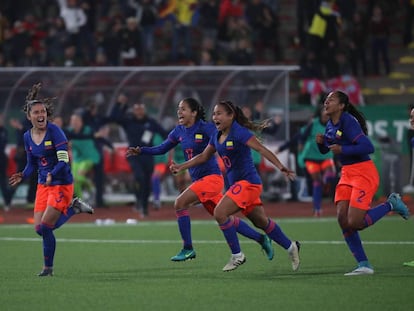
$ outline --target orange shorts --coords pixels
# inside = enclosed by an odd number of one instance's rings
[[[224,187],[224,179],[222,175],[208,175],[192,183],[189,187],[197,196],[199,200],[210,214],[213,215],[214,213],[214,209],[217,204],[223,196],[222,192]]]
[[[305,162],[306,169],[309,174],[312,174],[322,172],[328,168],[333,167],[331,168],[335,167],[335,163],[334,163],[333,159],[326,159],[325,161],[319,162],[315,161],[307,160]]]
[[[34,212],[44,212],[47,206],[50,206],[66,214],[67,209],[70,205],[73,197],[74,189],[73,184],[66,185],[62,185],[46,186],[42,184],[38,184],[37,187],[35,204],[34,205]]]
[[[158,173],[161,176],[165,175],[165,174],[167,171],[167,164],[165,163],[157,163],[154,167],[154,173]]]
[[[262,184],[251,184],[245,180],[241,180],[232,185],[229,189],[225,194],[235,202],[237,206],[241,208],[244,215],[248,215],[255,207],[263,205],[260,196],[262,192]]]
[[[372,200],[377,190],[379,183],[379,175],[376,167],[372,160],[343,166],[341,172],[341,177],[336,188],[335,195],[335,204],[339,201],[350,201],[350,206],[364,210],[368,210],[371,206]]]

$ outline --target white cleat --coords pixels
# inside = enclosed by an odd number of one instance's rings
[[[89,204],[77,197],[72,200],[72,206],[76,214],[82,213],[86,213],[93,214],[94,212],[94,210]]]
[[[345,273],[344,276],[349,276],[366,275],[370,275],[374,274],[374,269],[373,269],[369,267],[361,266],[359,267],[358,267],[352,271],[348,273]]]
[[[300,244],[298,241],[294,241],[291,245],[288,250],[289,259],[291,260],[292,265],[292,269],[293,271],[297,271],[299,269],[300,261],[299,254],[300,248]]]
[[[226,272],[234,270],[238,268],[238,266],[239,266],[246,262],[246,258],[244,254],[242,252],[241,254],[236,256],[234,255],[232,255],[228,263],[223,267],[223,271]]]

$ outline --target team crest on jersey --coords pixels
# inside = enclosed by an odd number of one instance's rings
[[[338,138],[341,138],[343,133],[341,132],[343,131],[337,130],[335,135],[337,139]]]
[[[53,148],[52,143],[52,141],[45,141],[44,144],[45,149],[52,149]]]
[[[195,134],[195,142],[202,142],[203,138],[203,135],[201,134]]]
[[[233,141],[226,141],[226,148],[227,150],[231,150],[235,147],[233,145]]]

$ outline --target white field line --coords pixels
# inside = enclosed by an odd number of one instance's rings
[[[180,243],[180,240],[129,240],[107,239],[77,239],[63,238],[59,238],[56,240],[60,243],[93,243],[97,244],[101,243],[108,244],[165,244]],[[363,244],[370,245],[414,245],[414,241],[364,241]],[[40,242],[43,241],[39,238],[32,238],[4,237],[0,237],[0,241],[27,242]],[[306,244],[313,245],[311,244],[326,245],[337,245],[344,244],[344,241],[337,241],[321,240],[319,241],[301,241],[301,244]],[[224,240],[195,240],[194,243],[201,244],[220,244],[225,243]],[[256,242],[250,241],[239,241],[243,244],[254,243]]]

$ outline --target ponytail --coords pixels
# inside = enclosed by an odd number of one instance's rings
[[[244,114],[242,110],[239,106],[234,105],[231,101],[221,101],[217,104],[225,108],[225,109],[228,114],[233,114],[234,116],[234,120],[235,120],[241,125],[253,131],[261,131],[268,126],[269,126],[269,119],[263,121],[259,123],[254,122],[248,119]]]
[[[367,125],[365,117],[362,112],[356,109],[356,107],[351,103],[350,103],[348,95],[341,91],[335,91],[334,93],[336,94],[339,100],[339,102],[344,104],[345,105],[344,110],[345,111],[349,113],[355,117],[360,125],[365,135],[368,135],[368,132]]]
[[[201,120],[205,121],[206,119],[206,115],[204,107],[195,99],[190,97],[183,99],[182,102],[186,102],[189,106],[191,110],[192,111],[196,111],[197,113],[196,117],[196,121]]]

